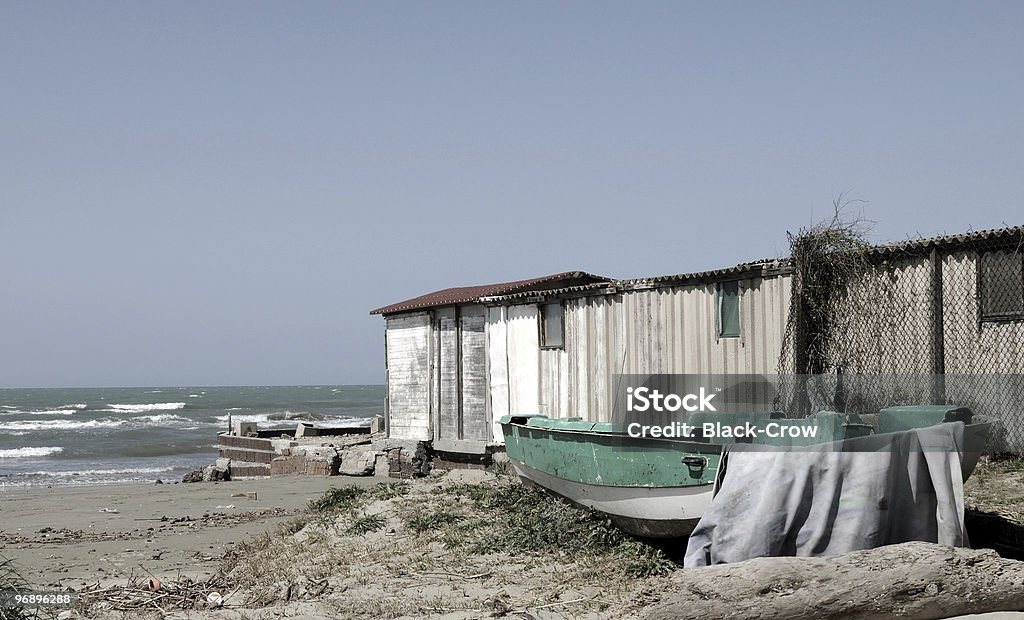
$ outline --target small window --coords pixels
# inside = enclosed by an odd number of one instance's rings
[[[561,303],[541,304],[541,346],[544,348],[563,348],[563,311]]]
[[[978,287],[980,316],[982,321],[1019,320],[1024,319],[1024,262],[1020,253],[1011,251],[992,251],[981,254],[979,261]]]
[[[740,317],[739,308],[740,294],[738,281],[721,282],[717,288],[717,325],[719,338],[735,338],[740,336]]]

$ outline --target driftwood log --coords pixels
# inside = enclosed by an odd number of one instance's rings
[[[952,548],[921,542],[912,542],[825,558],[774,557],[679,571],[672,578],[672,585],[658,603],[646,609],[643,617],[649,620],[700,618],[752,619],[756,618],[797,619],[905,618],[923,620],[994,611],[1024,611],[1024,563],[1002,558],[993,551]]]

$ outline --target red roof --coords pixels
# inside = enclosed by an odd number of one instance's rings
[[[370,314],[389,314],[455,304],[475,302],[482,298],[526,291],[538,291],[569,286],[612,281],[607,278],[579,271],[570,271],[536,278],[486,285],[450,288],[438,291],[372,310]]]

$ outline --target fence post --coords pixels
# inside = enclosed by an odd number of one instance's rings
[[[933,404],[946,404],[944,345],[944,316],[942,258],[937,248],[933,247],[930,253],[931,273],[931,315],[932,331],[931,335],[932,363],[932,389],[931,400]]]

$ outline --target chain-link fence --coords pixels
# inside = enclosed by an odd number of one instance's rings
[[[780,373],[823,375],[813,386],[803,379],[784,389],[780,399],[788,414],[796,416],[821,408],[874,414],[880,407],[913,404],[952,404],[970,407],[976,414],[998,419],[1002,424],[990,443],[989,450],[1024,453],[1024,227],[961,236],[871,248],[847,255],[839,270],[832,264],[825,270],[826,255],[803,256],[794,250],[794,293]]]

